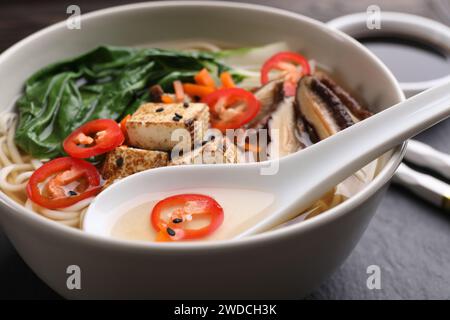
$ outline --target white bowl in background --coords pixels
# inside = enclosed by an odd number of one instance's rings
[[[450,28],[443,24],[434,20],[415,15],[397,12],[388,12],[382,11],[380,14],[380,29],[368,29],[366,24],[368,16],[367,13],[357,13],[343,16],[332,20],[327,23],[330,27],[335,28],[355,38],[367,36],[371,36],[396,35],[405,37],[405,39],[417,39],[422,41],[426,44],[430,44],[444,50],[450,53]],[[400,86],[405,93],[406,97],[410,97],[427,89],[444,84],[450,81],[450,75],[426,81],[412,82],[401,82]]]
[[[26,209],[1,192],[0,196],[1,204],[0,220],[6,234],[25,261],[50,287],[66,298],[267,298],[301,298],[321,283],[345,260],[359,240],[375,211],[392,175],[402,159],[402,145],[380,158],[381,172],[367,187],[350,199],[330,210],[307,221],[245,239],[206,243],[143,243],[96,237],[58,224]],[[24,81],[35,71],[50,63],[80,54],[101,44],[125,46],[138,46],[183,39],[204,39],[241,46],[259,45],[285,40],[296,50],[327,65],[376,112],[405,99],[401,89],[392,74],[374,55],[352,38],[317,21],[300,15],[277,9],[254,5],[222,2],[157,2],[134,4],[97,11],[83,16],[81,30],[68,30],[64,22],[53,25],[26,38],[0,55],[0,79],[6,79],[1,88],[0,105],[4,110],[21,92]],[[81,269],[81,290],[69,290],[65,284],[68,276],[66,272],[68,265],[78,265]]]

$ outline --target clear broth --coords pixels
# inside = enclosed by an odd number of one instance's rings
[[[212,197],[221,205],[224,211],[224,220],[221,226],[211,235],[199,240],[218,240],[229,239],[252,226],[259,220],[268,215],[273,209],[275,198],[273,194],[254,190],[211,188],[198,188],[190,190],[180,190],[175,193],[169,193],[163,197],[159,194],[149,195],[147,200],[128,208],[117,220],[113,225],[110,236],[121,239],[144,241],[155,241],[156,235],[156,231],[150,223],[150,214],[155,204],[167,196],[175,194],[192,193],[204,194]]]

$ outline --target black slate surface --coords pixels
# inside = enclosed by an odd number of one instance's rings
[[[362,239],[344,265],[327,281],[309,297],[313,299],[450,299],[450,214],[432,206],[400,187],[392,184],[389,189],[378,210]],[[450,152],[450,144],[448,137],[450,130],[450,122],[448,120],[416,137],[421,141],[426,142],[440,150]],[[367,276],[366,267],[373,264],[378,265],[381,270],[381,290],[369,290],[366,285]]]
[[[450,214],[431,206],[402,188],[397,186],[391,186],[381,204],[377,213],[357,247],[341,268],[310,295],[307,299],[450,299]],[[286,0],[284,1],[268,0],[266,1],[249,1],[278,7],[305,14],[323,21],[351,12],[365,11],[368,5],[377,4],[384,10],[404,11],[429,17],[445,22],[450,22],[447,17],[442,15],[442,10],[437,10],[436,1],[408,0],[391,1],[387,0],[373,1],[369,0],[351,1]],[[4,2],[0,0],[0,51],[34,31],[65,17],[65,9],[71,2],[46,0],[32,2],[23,0]],[[24,263],[0,230],[0,299],[57,299],[60,297],[38,279]],[[416,137],[444,152],[450,152],[450,121],[446,121]],[[381,270],[381,290],[369,290],[366,285],[367,275],[366,270],[369,265],[378,265]],[[105,0],[78,0],[83,12],[118,4],[125,1]]]

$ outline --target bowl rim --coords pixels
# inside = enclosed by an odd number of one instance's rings
[[[304,233],[319,227],[324,224],[331,223],[346,214],[366,200],[388,182],[401,162],[405,151],[406,142],[387,152],[393,152],[376,177],[365,187],[354,196],[337,206],[313,218],[278,229],[241,239],[233,239],[202,242],[162,243],[154,243],[117,239],[110,237],[105,237],[87,233],[82,230],[65,226],[50,220],[37,214],[33,211],[22,206],[4,193],[0,191],[0,202],[4,210],[1,214],[6,215],[18,215],[14,218],[20,219],[19,223],[29,223],[46,229],[49,235],[71,237],[73,241],[78,241],[84,244],[101,248],[113,248],[117,250],[164,253],[169,252],[173,253],[177,252],[184,253],[208,250],[242,249],[247,246],[256,245],[271,241],[282,240],[298,233]],[[81,20],[94,19],[108,15],[143,9],[148,9],[166,7],[188,7],[203,6],[219,8],[223,7],[261,12],[304,21],[313,25],[321,30],[337,34],[370,57],[394,84],[399,101],[404,100],[404,95],[396,79],[387,67],[372,53],[361,44],[346,34],[336,29],[329,28],[326,24],[303,15],[285,10],[262,5],[236,2],[218,1],[175,1],[165,2],[161,1],[137,3],[115,6],[90,12],[81,16]],[[0,56],[0,65],[23,46],[29,42],[65,26],[66,21],[61,21],[38,31],[21,40],[3,52]],[[0,218],[0,222],[5,223],[5,218]]]

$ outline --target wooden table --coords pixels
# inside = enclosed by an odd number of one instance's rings
[[[450,298],[450,216],[420,200],[401,188],[393,186],[388,191],[375,217],[355,250],[341,268],[319,288],[307,298],[311,299],[404,299]],[[134,1],[101,0],[53,1],[49,0],[31,1],[16,0],[12,1],[0,0],[0,52],[30,34],[55,22],[65,19],[67,6],[74,3],[80,6],[83,13],[98,9]],[[324,21],[349,13],[365,11],[369,5],[376,4],[386,11],[401,11],[426,16],[446,23],[450,22],[442,13],[435,1],[415,0],[360,0],[356,1],[332,0],[265,0],[261,1],[247,1],[281,8],[306,15]],[[0,231],[0,298],[16,298],[51,299],[59,297],[32,273],[17,254],[4,235]],[[450,152],[450,122],[446,121],[422,134],[418,138],[445,152]],[[368,290],[366,284],[367,275],[366,268],[373,263],[379,265],[382,272],[382,290]]]

